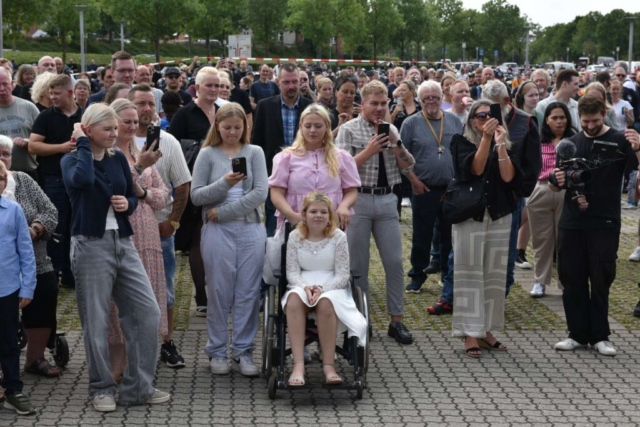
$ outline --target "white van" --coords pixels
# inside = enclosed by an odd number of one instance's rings
[[[575,66],[573,63],[556,61],[557,62],[549,62],[544,64],[544,69],[553,72],[559,71],[561,69],[571,69],[575,70]]]

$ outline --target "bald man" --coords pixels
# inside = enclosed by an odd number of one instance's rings
[[[57,74],[56,65],[54,59],[50,56],[44,56],[39,59],[37,67],[38,76],[46,72]],[[32,101],[31,96],[31,87],[33,86],[33,82],[32,84],[22,86],[22,89],[19,95],[20,98],[30,101]]]
[[[487,67],[482,70],[481,80],[483,86],[487,81],[493,80],[495,78],[495,74],[492,68],[488,67]]]

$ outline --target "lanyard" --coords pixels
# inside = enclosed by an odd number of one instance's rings
[[[437,142],[438,146],[438,152],[439,156],[443,153],[445,149],[442,145],[444,119],[444,115],[441,115],[441,121],[439,135],[437,135],[427,116],[425,112],[423,110],[423,116],[425,119],[433,135]]]

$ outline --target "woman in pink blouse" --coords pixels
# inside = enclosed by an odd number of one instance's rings
[[[158,225],[155,211],[163,208],[169,200],[170,193],[154,165],[162,154],[159,150],[139,151],[135,141],[135,136],[138,125],[138,118],[136,107],[127,99],[120,99],[113,102],[111,106],[118,116],[118,135],[115,147],[124,153],[129,163],[136,192],[139,199],[138,207],[129,218],[134,232],[133,239],[152,286],[161,314],[159,332],[163,337],[168,333],[165,273]],[[117,308],[112,301],[111,308],[108,340],[109,344],[112,374],[117,382],[122,377],[126,365],[125,338],[120,327]]]
[[[272,200],[277,210],[278,228],[280,228],[286,218],[293,226],[300,222],[302,203],[305,197],[312,191],[319,190],[328,195],[336,209],[342,231],[346,229],[353,211],[352,207],[357,199],[357,189],[361,184],[356,164],[352,156],[342,150],[335,148],[331,128],[330,118],[326,108],[319,104],[312,104],[301,114],[299,130],[291,147],[285,149],[274,157],[272,175],[269,179]]]

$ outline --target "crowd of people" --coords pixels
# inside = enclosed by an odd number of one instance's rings
[[[545,69],[526,71],[507,84],[500,69],[401,67],[333,70],[328,66],[288,63],[255,67],[229,59],[203,65],[196,56],[190,65],[168,66],[161,72],[120,50],[105,67],[91,62],[89,73],[75,73],[58,58],[42,57],[35,66],[0,59],[0,261],[5,279],[0,285],[0,348],[5,406],[23,415],[36,413],[21,383],[17,337],[20,309],[28,340],[24,372],[54,378],[64,373],[43,354],[50,335],[55,333],[58,286],[75,289],[89,371],[89,396],[96,411],[114,412],[116,392],[122,406],[166,403],[172,396],[153,387],[157,358],[173,369],[187,365],[173,339],[176,250],[187,254],[195,290],[196,316],[206,317],[211,374],[226,375],[233,369],[248,377],[260,375],[253,360],[269,239],[282,239],[285,221],[294,226],[285,257],[289,290],[280,300],[287,317],[293,360],[290,387],[305,385],[304,322],[308,315],[316,318],[327,385],[343,383],[334,366],[336,333],[346,331],[364,344],[370,337],[365,318],[358,312],[348,289],[351,270],[360,272],[355,282],[369,298],[370,241],[372,235],[384,266],[388,336],[406,346],[415,339],[403,321],[405,294],[419,293],[429,275],[440,275],[442,296],[425,310],[431,315],[452,314],[453,336],[463,338],[465,355],[479,359],[485,350],[508,351],[492,334],[503,331],[505,306],[516,268],[534,268],[533,298],[544,297],[556,264],[570,334],[554,348],[566,351],[589,345],[609,357],[618,352],[609,340],[608,295],[614,279],[621,223],[621,187],[628,180],[630,210],[638,207],[637,171],[640,148],[640,70],[632,81],[624,62],[595,76],[568,69],[550,75]],[[404,206],[412,208],[411,266],[405,286],[400,217]],[[589,168],[591,179],[576,177],[576,164]],[[464,191],[474,191],[474,206],[463,206]],[[640,230],[638,247],[628,259],[640,262]],[[525,257],[531,239],[534,266]],[[600,152],[603,140],[609,148],[606,159]],[[228,321],[230,313],[234,324],[230,338]]]

